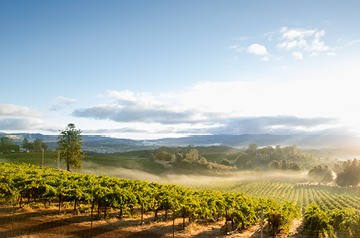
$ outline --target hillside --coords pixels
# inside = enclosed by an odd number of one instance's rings
[[[146,149],[154,149],[163,146],[203,146],[220,145],[241,148],[247,147],[250,144],[257,144],[258,146],[279,145],[285,146],[290,145],[296,145],[300,148],[334,148],[348,151],[351,155],[356,154],[360,154],[360,151],[356,148],[360,148],[360,141],[359,137],[347,135],[331,135],[309,134],[276,135],[272,134],[242,134],[240,135],[194,135],[186,137],[176,138],[165,138],[153,140],[134,140],[108,137],[99,135],[83,135],[83,150],[105,153],[121,152]],[[50,149],[55,149],[58,135],[49,135],[25,133],[6,134],[0,132],[0,137],[11,137],[16,143],[20,144],[24,138],[28,138],[29,140],[40,139],[47,143]]]

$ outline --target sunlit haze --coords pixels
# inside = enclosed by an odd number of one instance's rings
[[[233,1],[49,1],[1,0],[0,5],[0,76],[1,82],[0,105],[0,132],[36,132],[55,135],[69,123],[73,123],[85,133],[124,138],[144,139],[204,134],[288,134],[299,133],[360,135],[360,102],[359,98],[360,58],[359,1],[349,1]]]

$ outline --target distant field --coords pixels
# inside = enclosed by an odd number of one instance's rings
[[[271,181],[244,181],[236,183],[219,185],[218,189],[222,190],[242,192],[246,195],[249,195],[262,198],[274,198],[278,200],[286,200],[294,202],[304,208],[309,204],[314,203],[318,204],[322,208],[326,210],[334,209],[351,208],[360,209],[360,192],[359,188],[345,188],[334,186],[315,184],[301,183],[290,183]],[[211,188],[217,188],[213,184]]]
[[[112,176],[130,178],[135,178],[136,175],[130,174],[130,170],[137,171],[141,171],[141,173],[160,174],[166,172],[166,168],[150,159],[139,157],[130,152],[125,153],[111,153],[107,154],[89,153],[85,153],[82,169],[79,172],[95,174],[107,174]],[[38,165],[43,165],[52,168],[57,168],[58,164],[55,152],[45,152],[43,160],[42,152],[18,153],[12,153],[0,154],[0,162],[27,163]],[[59,164],[60,169],[67,169],[63,161],[62,160]]]
[[[24,163],[28,163],[38,165],[43,165],[48,167],[55,168],[57,167],[56,155],[55,152],[45,152],[44,155],[44,159],[43,161],[43,156],[41,152],[30,152],[28,153],[8,153],[0,154],[0,162]],[[65,166],[61,166],[61,168],[65,168]]]

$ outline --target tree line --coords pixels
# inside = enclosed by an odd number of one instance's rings
[[[26,138],[24,138],[21,144],[21,146],[16,143],[10,138],[6,137],[2,137],[1,139],[0,137],[0,152],[5,153],[15,152],[19,152],[22,148],[24,151],[35,152],[40,152],[48,149],[48,145],[45,143],[40,139],[36,139],[32,142],[28,141],[30,140]]]
[[[309,170],[308,175],[311,179],[315,180],[315,181],[328,183],[331,182],[335,182],[338,186],[345,187],[358,186],[360,182],[360,160],[356,159],[348,160],[336,163],[333,167],[333,170],[329,167],[325,165],[318,165]]]
[[[3,137],[1,138],[0,139],[0,153],[6,153],[15,152],[19,152],[20,148],[20,146],[13,142],[14,141],[7,137]]]
[[[315,157],[313,154],[299,149],[295,145],[283,147],[279,145],[274,147],[273,146],[259,147],[255,144],[250,144],[247,149],[239,149],[223,146],[195,147],[190,146],[186,147],[163,147],[150,151],[142,151],[141,156],[167,162],[175,166],[183,166],[189,164],[206,168],[211,169],[214,162],[215,163],[236,168],[240,170],[251,170],[255,169],[260,170],[267,170],[271,169],[276,170],[287,170],[298,171],[307,168],[308,165],[314,163]]]

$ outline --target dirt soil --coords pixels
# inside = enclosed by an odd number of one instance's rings
[[[150,214],[145,217],[144,224],[140,225],[140,217],[136,216],[119,220],[115,214],[111,214],[109,219],[105,220],[101,220],[97,219],[97,214],[83,213],[77,215],[73,215],[71,209],[63,210],[59,215],[58,208],[54,207],[45,209],[43,208],[31,208],[27,206],[23,208],[17,208],[0,206],[0,237],[17,237],[40,238],[53,238],[58,237],[63,238],[67,237],[102,238],[116,238],[120,237],[127,238],[187,238],[191,237],[200,238],[211,238],[220,237],[233,238],[260,237],[260,226],[254,226],[243,232],[235,232],[231,234],[226,234],[223,228],[224,222],[213,223],[201,225],[189,223],[185,229],[182,229],[182,219],[176,219],[174,229],[172,220],[154,222],[154,217]],[[299,226],[300,222],[295,225]],[[290,237],[295,237],[295,234]],[[293,230],[295,232],[296,226]]]

